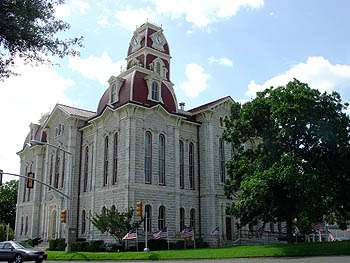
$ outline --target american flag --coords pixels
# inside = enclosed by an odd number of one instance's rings
[[[220,233],[219,228],[218,226],[216,227],[211,231],[210,235],[213,236],[219,236]]]
[[[122,240],[135,240],[137,238],[137,234],[135,229],[131,230],[124,236]]]
[[[182,239],[183,238],[191,238],[193,235],[193,229],[190,227],[185,227],[181,232]]]
[[[164,228],[158,231],[153,233],[152,236],[152,238],[157,240],[160,239],[164,239],[168,238],[168,234],[167,227]]]

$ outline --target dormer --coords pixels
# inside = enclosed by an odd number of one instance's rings
[[[118,102],[119,98],[119,91],[123,84],[124,80],[123,78],[119,77],[112,76],[108,81],[109,85],[109,95],[110,93],[109,99],[109,103],[112,104]]]
[[[154,73],[159,75],[161,79],[165,79],[167,75],[168,70],[164,62],[161,58],[158,57],[152,61],[149,66],[150,68],[150,70],[154,71]]]

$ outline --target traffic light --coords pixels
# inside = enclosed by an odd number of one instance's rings
[[[65,209],[61,211],[60,218],[61,223],[66,223],[67,219],[67,210]]]
[[[143,206],[142,201],[138,201],[136,204],[136,214],[138,217],[142,217],[143,211]]]
[[[26,185],[28,189],[32,189],[34,185],[34,180],[31,178],[34,178],[35,174],[33,172],[29,172],[27,175],[28,179],[27,177]]]
[[[2,185],[3,175],[3,170],[0,169],[0,187]]]

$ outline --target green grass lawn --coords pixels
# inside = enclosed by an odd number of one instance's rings
[[[155,260],[178,259],[220,259],[231,258],[254,257],[269,257],[302,256],[314,256],[337,255],[350,255],[350,242],[346,241],[341,242],[323,243],[293,244],[289,245],[280,244],[272,245],[243,246],[220,248],[191,249],[177,250],[153,251],[149,253],[139,252],[122,252],[118,253],[114,252],[101,252],[97,253],[91,252],[75,252],[67,253],[59,251],[48,251],[48,260]]]

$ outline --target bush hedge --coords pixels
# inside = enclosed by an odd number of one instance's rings
[[[53,240],[49,240],[49,250],[52,251],[64,251],[66,246],[65,239],[51,239]]]

